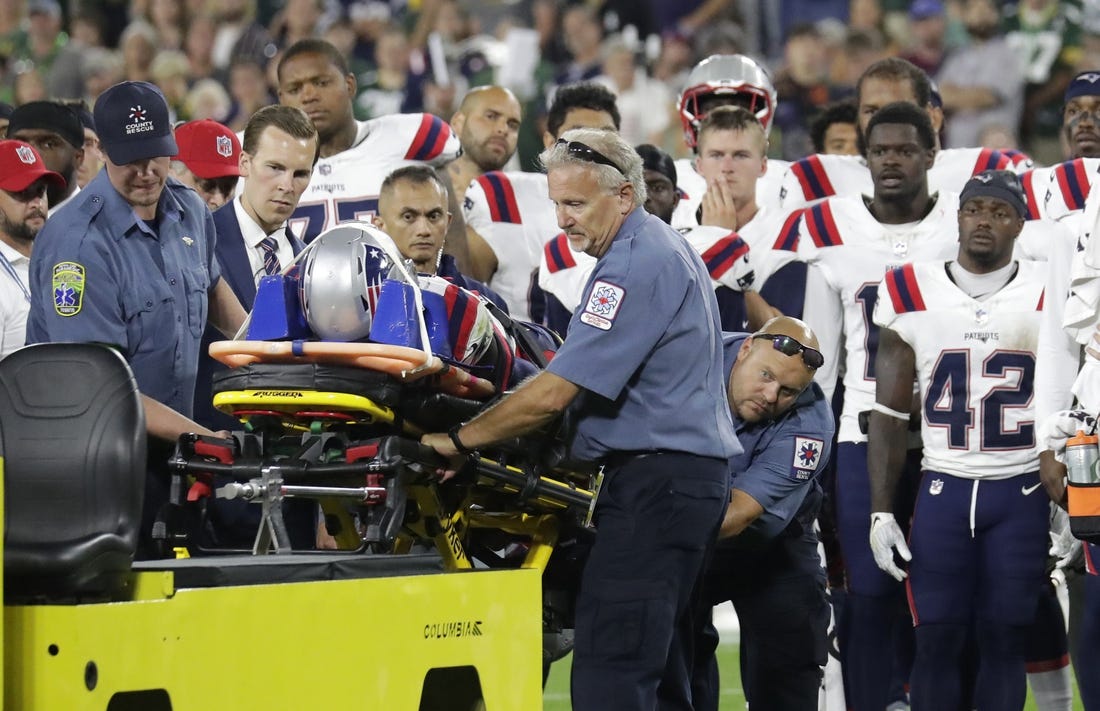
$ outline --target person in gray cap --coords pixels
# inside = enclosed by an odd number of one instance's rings
[[[159,89],[146,82],[122,82],[106,90],[95,103],[94,116],[105,158],[105,167],[64,211],[50,219],[39,235],[30,266],[31,306],[27,330],[28,343],[65,341],[113,344],[127,358],[143,397],[149,435],[149,468],[138,554],[147,558],[160,552],[150,533],[159,511],[168,501],[167,459],[176,440],[184,433],[214,434],[191,420],[201,336],[207,321],[231,338],[244,321],[245,313],[230,287],[222,280],[214,254],[215,230],[211,214],[194,191],[168,176],[170,156],[177,154],[166,101]]]
[[[80,189],[77,184],[76,176],[84,161],[84,134],[79,116],[72,107],[54,101],[37,101],[19,105],[11,115],[8,128],[8,137],[27,142],[36,148],[49,170],[56,172],[63,176],[65,184],[50,185],[47,192],[51,213],[57,213]]]

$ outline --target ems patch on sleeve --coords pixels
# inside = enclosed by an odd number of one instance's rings
[[[586,324],[605,331],[610,330],[625,296],[625,290],[618,286],[602,280],[597,280],[593,284],[584,306],[580,321]]]
[[[55,310],[58,315],[65,317],[74,316],[80,312],[82,305],[82,298],[85,287],[85,268],[78,263],[66,261],[55,265],[52,272],[52,282]]]
[[[802,480],[809,479],[818,468],[823,450],[823,440],[806,437],[795,437],[792,467],[797,478]]]

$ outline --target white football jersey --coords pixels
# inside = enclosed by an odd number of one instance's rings
[[[701,255],[711,277],[714,287],[724,286],[739,291],[753,283],[754,271],[749,245],[740,233],[713,226],[699,226],[679,231]],[[539,273],[539,285],[558,299],[567,310],[574,311],[585,293],[585,286],[597,260],[586,253],[572,251],[565,233],[560,233],[544,246]],[[759,213],[746,228],[758,221]]]
[[[784,209],[795,209],[834,196],[850,196],[873,192],[871,177],[866,161],[860,156],[825,154],[815,154],[791,163],[783,177],[780,192],[780,201]]]
[[[1021,177],[1028,200],[1029,212],[1029,219],[1044,218],[1060,221],[1068,215],[1082,210],[1100,166],[1100,158],[1080,158],[1061,163],[1055,166],[1030,170]]]
[[[786,209],[795,209],[835,195],[848,196],[873,193],[873,186],[871,176],[865,160],[856,156],[817,154],[792,163],[784,177],[780,193],[782,206]],[[929,193],[943,191],[959,194],[969,177],[986,170],[995,169],[1016,170],[1015,166],[1008,157],[996,150],[982,148],[942,149],[935,154],[934,162],[927,175]]]
[[[495,171],[478,176],[467,188],[463,209],[467,227],[477,232],[493,251],[497,260],[497,268],[487,284],[507,302],[511,317],[525,321],[537,320],[531,312],[533,289],[537,284],[539,265],[544,245],[560,232],[553,203],[549,198],[546,174]]]
[[[942,191],[960,193],[965,184],[972,176],[987,170],[1007,170],[1016,171],[1016,167],[1008,157],[997,150],[986,148],[956,148],[937,151],[932,168],[928,172],[928,183],[930,192]]]
[[[677,175],[677,188],[681,194],[680,201],[673,214],[671,224],[677,230],[699,225],[696,215],[707,187],[705,180],[694,168],[695,158],[676,159],[675,164]],[[783,177],[790,164],[786,161],[768,158],[766,172],[757,180],[756,191],[756,204],[761,207],[780,208],[780,191]]]
[[[881,284],[873,323],[896,332],[914,351],[922,414],[923,468],[969,479],[1002,479],[1038,469],[1033,396],[1038,335],[1045,283],[1045,264],[1018,261],[1018,272],[1001,290],[979,301],[967,295],[949,278],[944,261],[905,265],[888,273]]]
[[[292,231],[307,243],[323,232],[341,223],[356,220],[369,221],[377,212],[381,185],[386,176],[394,170],[407,165],[422,163],[441,165],[454,159],[459,153],[460,143],[447,122],[430,113],[389,115],[365,121],[357,121],[358,131],[352,146],[337,154],[319,159],[313,170],[310,182],[289,222]]]
[[[838,432],[840,441],[861,442],[867,440],[858,428],[858,414],[873,406],[875,385],[874,371],[879,333],[871,320],[882,276],[890,269],[914,261],[951,258],[957,253],[958,230],[958,196],[944,191],[938,197],[932,210],[919,222],[898,225],[880,224],[869,211],[861,196],[830,198],[807,209],[802,214],[798,248],[799,256],[811,264],[811,275],[807,278],[804,318],[818,336],[826,362],[817,374],[818,382],[830,393],[838,373],[842,372],[845,389],[843,408]],[[842,352],[845,358],[843,368],[838,368]]]

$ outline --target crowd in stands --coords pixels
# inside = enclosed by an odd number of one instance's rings
[[[944,147],[1020,148],[1043,164],[1057,163],[1061,96],[1077,68],[1095,66],[1100,49],[1100,5],[1080,0],[1028,0],[1016,3],[993,0],[709,0],[648,2],[539,0],[506,3],[489,0],[223,0],[11,0],[0,7],[0,100],[14,105],[47,98],[81,99],[91,106],[102,91],[120,80],[148,80],[162,88],[176,121],[212,118],[239,132],[255,110],[277,100],[273,72],[282,50],[305,36],[328,39],[344,53],[357,80],[356,118],[364,119],[392,113],[427,111],[447,119],[468,87],[494,82],[511,88],[524,103],[525,120],[520,142],[519,164],[530,170],[540,148],[545,110],[556,85],[592,78],[604,83],[618,96],[623,135],[633,143],[650,142],[681,158],[686,155],[674,102],[692,65],[708,55],[744,53],[762,60],[774,78],[780,101],[770,154],[792,161],[811,152],[809,125],[827,103],[852,95],[857,77],[874,61],[893,54],[908,58],[938,82],[949,122]]]

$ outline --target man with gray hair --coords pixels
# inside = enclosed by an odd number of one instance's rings
[[[572,248],[598,259],[570,324],[568,336],[547,369],[471,421],[443,433],[425,435],[422,441],[459,466],[459,457],[492,444],[533,431],[558,417],[568,406],[574,424],[572,456],[603,463],[605,479],[593,513],[598,532],[583,574],[576,606],[576,641],[572,671],[572,708],[577,711],[658,707],[691,709],[691,623],[689,607],[708,550],[716,537],[728,495],[726,471],[728,458],[741,452],[726,402],[722,344],[717,305],[708,272],[700,257],[676,231],[641,208],[646,196],[642,159],[617,133],[588,129],[569,130],[541,155],[558,221]]]

